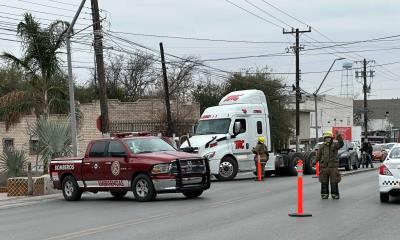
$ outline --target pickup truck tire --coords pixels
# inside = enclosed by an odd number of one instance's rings
[[[74,177],[72,176],[67,176],[63,179],[62,184],[62,190],[65,200],[70,201],[76,201],[80,199],[82,194],[82,192],[79,187]]]
[[[125,197],[125,196],[127,193],[127,191],[110,191],[111,195],[116,198],[120,199],[124,197]]]
[[[190,199],[199,197],[203,192],[203,190],[199,190],[195,191],[188,191],[182,192],[184,196]]]
[[[151,201],[155,199],[157,194],[154,187],[153,183],[151,179],[148,175],[144,174],[138,174],[133,181],[132,188],[132,190],[137,201],[144,202]]]
[[[220,163],[219,170],[219,174],[215,176],[218,180],[223,181],[231,180],[235,178],[238,172],[238,168],[236,160],[229,156],[224,156],[226,157],[223,157]]]

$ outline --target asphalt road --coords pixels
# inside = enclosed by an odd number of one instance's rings
[[[294,212],[296,207],[296,177],[273,177],[264,182],[255,182],[251,180],[245,180],[230,182],[214,182],[210,190],[204,193],[201,198],[189,200],[178,194],[159,195],[156,201],[145,203],[135,202],[131,194],[125,200],[116,200],[106,193],[98,194],[85,194],[80,202],[66,202],[62,198],[54,199],[19,207],[0,209],[0,239],[49,239],[53,240],[60,239],[150,239],[186,239],[225,239],[229,240],[240,239],[381,239],[398,239],[400,235],[398,224],[400,220],[400,198],[392,198],[391,204],[380,204],[377,186],[377,171],[344,176],[340,188],[342,200],[321,200],[319,196],[319,182],[309,176],[304,177],[304,211],[313,215],[311,218],[288,218],[288,213]]]

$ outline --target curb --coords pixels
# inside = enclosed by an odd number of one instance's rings
[[[4,209],[29,205],[35,203],[39,203],[43,201],[49,200],[56,199],[61,197],[60,193],[55,193],[57,194],[52,194],[40,196],[34,196],[28,197],[30,196],[22,197],[17,197],[9,199],[1,199],[0,202],[0,209]]]
[[[374,167],[374,168],[363,169],[349,172],[341,173],[342,176],[344,176],[356,174],[366,172],[374,171],[378,171],[379,169],[378,167]]]

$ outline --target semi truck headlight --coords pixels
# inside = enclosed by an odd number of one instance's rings
[[[169,164],[160,164],[154,165],[151,171],[152,174],[166,174],[170,173],[171,168],[171,164],[167,163]]]
[[[204,155],[205,158],[210,159],[215,156],[215,150],[214,152],[210,152]]]

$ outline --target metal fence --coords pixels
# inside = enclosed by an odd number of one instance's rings
[[[155,134],[161,133],[165,136],[167,123],[162,121],[144,120],[137,120],[133,121],[112,121],[110,125],[110,129],[111,133],[122,132],[137,132],[146,131]],[[181,121],[183,122],[173,123],[173,132],[178,136],[193,132],[192,131],[192,127],[197,123],[192,121]]]

